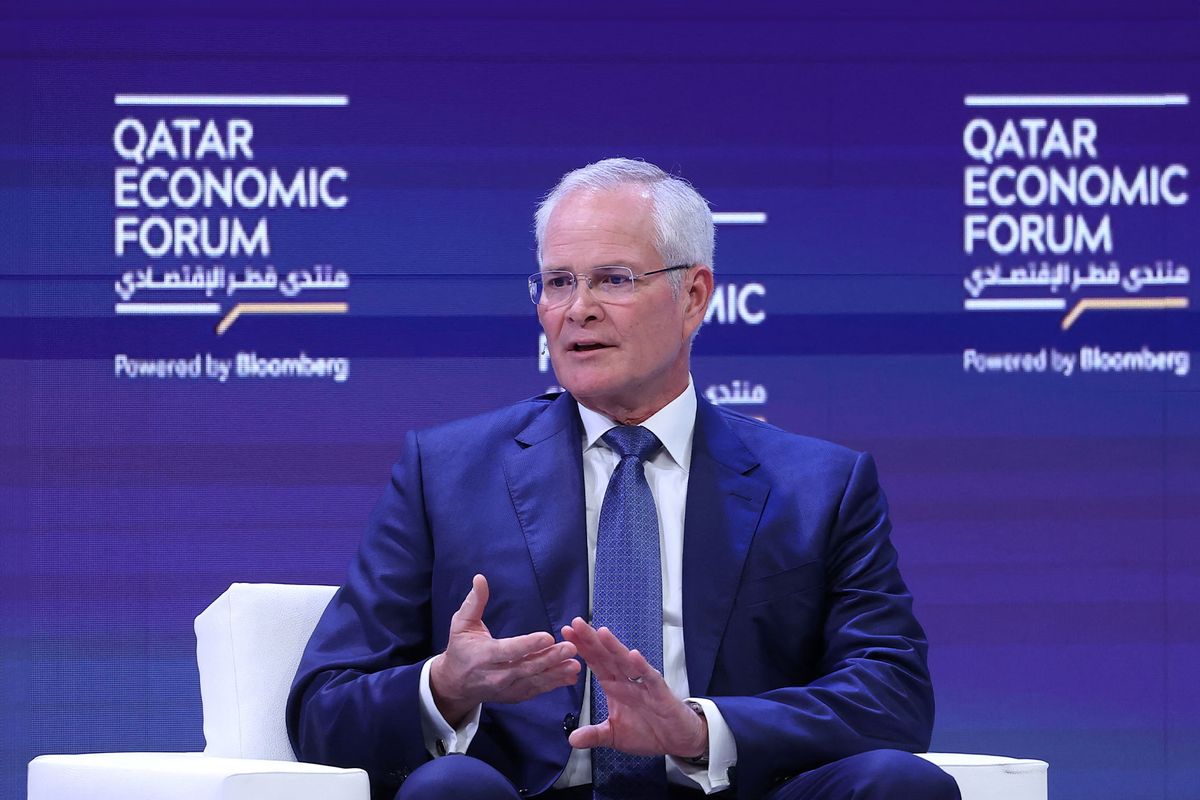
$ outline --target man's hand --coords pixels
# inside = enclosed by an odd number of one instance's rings
[[[596,630],[581,618],[575,618],[571,625],[562,629],[563,638],[574,645],[604,689],[608,704],[608,718],[603,722],[578,728],[569,737],[570,745],[579,749],[606,747],[637,755],[669,755],[687,758],[703,757],[708,751],[707,721],[672,694],[661,674],[654,669],[638,651],[628,649],[606,626]]]
[[[505,639],[495,639],[481,619],[489,597],[489,589],[485,576],[476,574],[473,579],[473,587],[451,620],[447,650],[433,659],[430,670],[430,687],[438,709],[449,724],[455,728],[482,702],[516,703],[575,682],[582,665],[575,659],[576,647],[568,642],[555,643],[551,633],[538,632]]]

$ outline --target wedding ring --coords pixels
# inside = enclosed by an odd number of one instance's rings
[[[643,676],[627,676],[627,680],[632,683],[637,684],[643,684],[645,680]]]

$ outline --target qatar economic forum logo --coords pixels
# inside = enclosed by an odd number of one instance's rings
[[[1130,130],[1149,130],[1182,124],[1177,111],[1190,103],[1184,94],[1089,95],[969,95],[963,100],[970,113],[962,132],[962,148],[968,162],[963,170],[963,251],[968,261],[963,308],[972,313],[1002,312],[1039,315],[1052,319],[1045,346],[1021,352],[997,352],[982,348],[964,348],[961,368],[969,374],[1053,373],[1066,377],[1088,373],[1158,373],[1183,377],[1190,373],[1190,352],[1185,341],[1177,349],[1133,341],[1118,350],[1088,343],[1062,348],[1050,335],[1071,330],[1082,317],[1186,313],[1191,301],[1191,267],[1185,254],[1172,251],[1154,236],[1159,252],[1147,252],[1123,241],[1136,227],[1180,228],[1188,211],[1188,166],[1168,153],[1159,161],[1135,164],[1118,158],[1113,151],[1162,151],[1128,139]]]
[[[254,315],[282,316],[347,314],[350,274],[338,264],[318,263],[277,251],[271,220],[280,214],[297,212],[329,219],[349,204],[349,172],[338,164],[307,165],[282,169],[272,164],[272,143],[256,136],[255,114],[336,114],[350,104],[346,95],[251,95],[117,94],[113,103],[122,112],[112,131],[112,150],[117,160],[113,173],[113,253],[118,265],[114,310],[118,316],[210,317],[212,337],[219,340],[242,318]],[[220,355],[211,352],[115,354],[114,375],[125,379],[210,379],[223,384],[233,378],[320,378],[344,384],[349,378],[349,358],[303,352],[267,356],[246,350]]]

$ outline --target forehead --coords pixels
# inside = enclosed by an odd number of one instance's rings
[[[611,190],[578,189],[570,193],[559,202],[548,221],[543,244],[543,262],[545,266],[566,266],[580,269],[608,264],[622,264],[634,266],[654,265],[657,259],[652,203],[647,189],[635,185]]]

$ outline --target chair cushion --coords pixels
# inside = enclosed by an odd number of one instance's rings
[[[954,777],[959,786],[963,800],[1047,800],[1047,762],[1034,759],[1019,759],[1000,756],[950,753],[925,753],[919,755],[937,765]]]
[[[356,769],[342,769],[302,763],[260,760],[215,758],[198,753],[114,753],[103,754],[39,756],[28,765],[28,800],[63,800],[67,798],[86,798],[99,800],[369,800],[369,787],[366,773]]]
[[[206,756],[295,761],[285,727],[285,707],[289,689],[305,646],[337,587],[319,586],[235,583],[195,619]]]

